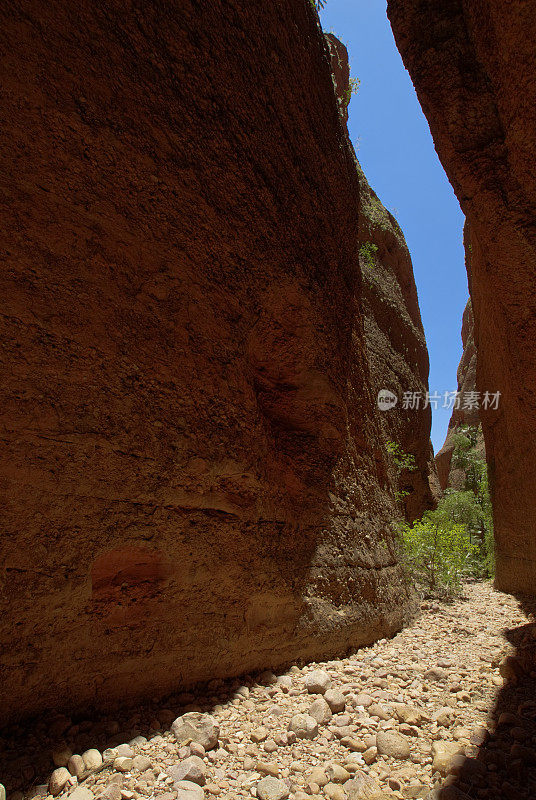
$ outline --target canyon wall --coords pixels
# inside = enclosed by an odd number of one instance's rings
[[[457,373],[457,390],[459,394],[459,405],[454,405],[444,445],[438,453],[435,458],[439,480],[442,489],[451,488],[458,490],[464,490],[466,481],[464,470],[452,464],[452,460],[455,448],[455,436],[465,425],[477,429],[476,438],[476,452],[485,458],[485,447],[480,425],[480,408],[466,401],[468,394],[476,392],[476,368],[477,354],[474,339],[474,320],[471,302],[469,299],[463,314],[461,334],[463,350]]]
[[[326,44],[309,0],[212,2],[101,4],[25,0],[0,9],[4,100],[2,107],[2,377],[1,388],[3,527],[0,564],[1,722],[53,708],[85,709],[161,694],[202,680],[338,653],[391,633],[402,625],[411,605],[397,561],[392,524],[395,508],[382,426],[374,394],[361,301],[359,196],[364,187],[338,116]],[[425,367],[414,296],[410,286],[413,358],[422,381]]]
[[[492,493],[497,551],[497,586],[505,591],[534,593],[536,573],[536,439],[534,435],[536,404],[536,190],[534,163],[536,148],[536,24],[533,2],[518,0],[388,0],[388,11],[398,47],[415,85],[424,112],[429,122],[436,148],[469,223],[472,258],[470,285],[475,324],[474,333],[477,350],[477,389],[501,393],[499,411],[488,409],[481,412]]]
[[[360,256],[359,260],[362,276],[362,306],[364,315],[366,349],[373,393],[376,398],[383,389],[390,392],[399,400],[393,407],[384,409],[379,416],[386,450],[393,445],[414,458],[414,467],[399,471],[391,454],[389,461],[391,481],[406,519],[412,521],[434,506],[441,492],[429,436],[431,425],[431,409],[425,406],[424,399],[428,390],[429,359],[420,313],[411,257],[401,228],[370,186],[358,160],[353,154],[360,185],[359,225]],[[347,48],[332,34],[326,34],[331,60],[333,77],[343,126],[347,134],[350,71]],[[404,393],[416,393],[422,398],[417,408],[412,408],[404,399]]]
[[[380,413],[383,435],[388,447],[398,446],[401,452],[413,456],[414,465],[401,471],[396,466],[396,454],[391,453],[391,476],[395,490],[407,520],[412,521],[435,506],[441,493],[430,439],[431,409],[424,403],[428,387],[429,360],[419,309],[411,259],[403,234],[394,217],[385,208],[369,185],[360,165],[356,164],[360,178],[361,195],[360,212],[360,262],[363,279],[363,303],[367,352],[373,390],[377,398],[381,390],[388,390],[399,399],[396,405]],[[404,397],[408,393],[419,396],[420,400],[416,407]]]

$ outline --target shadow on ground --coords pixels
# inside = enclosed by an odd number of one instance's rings
[[[495,705],[489,712],[487,728],[477,732],[471,739],[471,747],[454,759],[449,776],[441,786],[428,795],[427,800],[478,800],[536,800],[536,622],[532,622],[504,630],[505,639],[511,646],[512,653],[503,658],[499,666],[505,682],[498,695]],[[523,611],[531,620],[536,620],[536,602],[524,597],[517,597]]]
[[[54,768],[53,751],[67,749],[73,753],[83,754],[88,749],[96,748],[102,753],[105,749],[129,742],[139,736],[149,739],[170,728],[173,721],[180,715],[189,711],[200,711],[211,713],[216,706],[230,701],[238,688],[242,686],[251,686],[262,681],[263,676],[246,676],[231,680],[216,680],[187,692],[171,695],[161,700],[112,711],[103,708],[101,715],[93,713],[89,716],[56,714],[38,717],[34,720],[12,725],[0,732],[0,775],[7,792],[8,800],[21,800],[23,792],[24,797],[43,797],[48,795],[48,781]],[[220,742],[225,744],[225,737],[220,737]],[[160,791],[165,792],[168,787],[162,786]]]

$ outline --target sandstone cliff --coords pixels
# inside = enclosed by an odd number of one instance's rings
[[[411,75],[442,161],[471,227],[472,265],[470,287],[475,323],[474,335],[477,348],[477,388],[502,393],[499,411],[486,410],[481,414],[491,483],[497,551],[497,586],[504,590],[534,593],[536,570],[536,440],[533,432],[536,407],[536,184],[534,166],[536,147],[536,20],[533,4],[522,0],[427,0],[388,0],[388,11],[399,50]]]
[[[395,512],[382,425],[375,403],[361,304],[359,195],[363,185],[339,121],[326,45],[310,2],[200,4],[184,0],[180,8],[156,2],[96,4],[23,0],[14,7],[1,6],[2,128],[2,386],[2,483],[4,491],[0,608],[1,676],[0,720],[53,708],[89,708],[183,687],[202,680],[335,653],[389,634],[401,626],[410,606],[397,562],[391,523]],[[425,363],[411,278],[406,270],[395,291],[409,303],[402,327],[411,328],[412,368],[423,381]]]
[[[469,393],[477,391],[476,386],[476,365],[477,355],[474,340],[474,321],[471,302],[469,299],[463,314],[461,335],[462,339],[463,351],[457,373],[457,389],[460,399],[459,407],[454,407],[449,424],[445,443],[435,458],[439,480],[442,489],[451,488],[462,491],[465,487],[465,474],[463,470],[455,468],[452,464],[452,460],[455,445],[454,436],[464,426],[470,426],[478,429],[477,440],[477,451],[485,455],[485,447],[480,426],[480,410],[476,407],[470,407],[465,401]]]
[[[360,262],[362,277],[362,305],[365,321],[366,346],[374,397],[385,388],[398,397],[396,406],[379,414],[385,447],[395,444],[415,459],[415,468],[399,471],[391,458],[390,478],[407,519],[412,521],[436,504],[440,491],[429,433],[431,425],[431,410],[424,401],[428,387],[429,360],[419,307],[411,259],[402,231],[393,215],[386,209],[370,186],[357,159],[354,155],[360,188],[359,222]],[[331,57],[334,84],[345,131],[348,117],[349,86],[350,74],[347,48],[332,34],[326,34]],[[418,393],[422,400],[418,408],[404,408],[403,396],[405,392]]]
[[[416,466],[399,472],[391,459],[391,479],[407,520],[412,521],[436,505],[440,490],[430,439],[431,409],[424,403],[428,387],[429,360],[420,314],[410,255],[401,230],[393,216],[387,211],[369,185],[360,166],[356,164],[360,177],[361,195],[360,214],[361,266],[363,278],[363,303],[367,352],[374,396],[384,389],[391,391],[398,399],[396,406],[380,414],[383,435],[387,446],[397,445],[403,453],[411,454]],[[419,408],[411,408],[404,400],[404,394],[408,392],[420,396]]]

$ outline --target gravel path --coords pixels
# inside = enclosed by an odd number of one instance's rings
[[[506,630],[518,646],[535,640],[532,626],[514,598],[495,592],[487,583],[467,584],[462,598],[452,603],[423,603],[421,617],[391,640],[382,640],[348,658],[291,668],[282,676],[268,672],[233,682],[213,681],[203,693],[168,698],[165,706],[144,707],[127,716],[75,722],[62,715],[38,722],[31,730],[14,729],[3,737],[7,799],[22,800],[22,793],[69,797],[73,800],[155,798],[159,800],[233,800],[244,797],[272,800],[323,798],[330,800],[379,800],[385,798],[515,798],[536,798],[536,785],[533,769],[536,758],[536,714],[530,670],[503,635]],[[40,779],[49,782],[29,790]],[[451,788],[432,792],[440,784]]]

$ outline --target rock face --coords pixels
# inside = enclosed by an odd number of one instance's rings
[[[465,472],[461,469],[457,469],[452,466],[452,458],[455,446],[454,437],[461,427],[469,425],[478,429],[477,450],[485,455],[485,447],[480,427],[480,413],[477,407],[470,408],[468,403],[464,403],[468,393],[477,391],[476,386],[476,365],[477,355],[474,340],[474,321],[471,301],[469,299],[463,314],[461,335],[462,339],[463,351],[457,373],[457,389],[460,399],[459,407],[454,406],[445,442],[435,459],[437,468],[437,472],[442,490],[449,488],[460,490],[465,489]]]
[[[431,425],[431,409],[424,404],[428,385],[429,360],[420,313],[411,257],[401,229],[393,215],[385,208],[369,184],[358,161],[354,155],[360,186],[359,233],[366,343],[374,397],[382,390],[390,390],[398,399],[396,406],[379,414],[385,442],[393,443],[415,458],[416,468],[399,473],[391,462],[391,480],[403,506],[406,518],[411,521],[436,504],[440,491],[429,433]],[[346,127],[350,74],[347,48],[332,34],[327,34],[335,86],[343,123]],[[419,408],[411,408],[404,399],[405,392],[420,395]]]
[[[436,148],[470,224],[472,257],[470,289],[474,313],[477,353],[477,389],[502,392],[499,410],[481,413],[492,491],[497,552],[497,586],[506,591],[534,593],[536,570],[536,438],[534,434],[536,405],[536,184],[534,162],[536,151],[536,18],[532,4],[522,0],[389,0],[388,11],[399,50],[411,75],[434,138]]]
[[[363,278],[363,303],[367,351],[374,394],[377,398],[381,391],[387,389],[399,398],[396,406],[380,414],[384,440],[399,447],[404,453],[411,454],[415,460],[415,468],[399,471],[391,460],[391,479],[408,521],[412,521],[436,505],[440,490],[429,433],[431,424],[431,411],[425,400],[428,389],[429,360],[419,309],[411,259],[403,234],[395,219],[385,208],[369,185],[358,163],[361,189],[360,220],[360,262]],[[419,396],[418,407],[412,407],[413,403],[408,401],[408,394]]]
[[[0,608],[0,640],[7,644],[0,665],[2,722],[53,707],[85,708],[159,694],[206,679],[340,652],[391,633],[402,625],[410,606],[397,561],[391,524],[394,508],[381,426],[373,392],[361,305],[359,178],[339,120],[326,45],[310,3],[236,2],[229,8],[186,1],[177,8],[150,0],[142,5],[57,3],[45,10],[39,0],[24,0],[15,7],[1,9],[2,67],[2,246],[6,266],[2,273],[2,483],[4,491]]]

